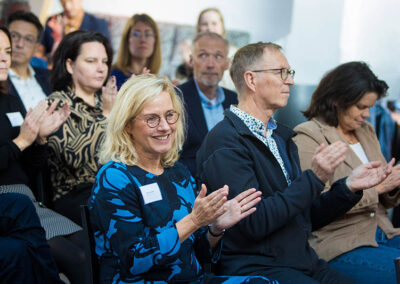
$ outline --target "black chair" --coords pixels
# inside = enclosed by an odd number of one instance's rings
[[[396,274],[397,284],[400,284],[400,257],[396,258],[394,261]]]
[[[86,235],[85,246],[86,262],[88,266],[87,268],[89,283],[95,284],[99,284],[99,265],[96,253],[95,252],[95,243],[93,231],[90,220],[89,210],[87,205],[81,205],[81,213],[82,223],[83,229]]]

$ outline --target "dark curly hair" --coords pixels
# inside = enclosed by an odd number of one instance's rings
[[[107,77],[109,76],[113,57],[113,53],[111,45],[107,37],[100,33],[92,31],[85,31],[79,30],[68,34],[63,38],[53,56],[54,64],[51,74],[51,84],[53,91],[65,91],[73,85],[71,74],[67,70],[66,65],[67,59],[75,61],[81,51],[81,47],[84,43],[95,42],[101,43],[105,48],[107,56],[107,60],[108,72]]]
[[[366,63],[362,62],[348,62],[338,66],[326,74],[322,79],[314,92],[308,109],[303,112],[304,116],[309,119],[316,117],[321,117],[328,124],[335,127],[338,126],[338,110],[345,110],[359,101],[366,93],[373,92],[377,94],[379,99],[385,96],[388,88],[386,82],[378,79],[376,75],[372,72]]]

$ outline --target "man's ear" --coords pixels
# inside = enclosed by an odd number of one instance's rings
[[[193,69],[193,54],[191,53],[189,57],[189,67]]]
[[[65,63],[66,70],[72,75],[73,73],[73,66],[74,62],[69,58],[68,58]]]
[[[246,71],[243,76],[244,76],[244,80],[247,87],[248,88],[253,92],[257,91],[256,90],[256,79],[257,79],[254,72],[248,71]]]

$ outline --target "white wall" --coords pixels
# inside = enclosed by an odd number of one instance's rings
[[[90,12],[95,12],[130,16],[136,13],[147,13],[153,17],[156,21],[180,23],[183,24],[195,25],[200,11],[209,7],[217,7],[222,11],[227,29],[231,29],[244,30],[250,32],[252,41],[269,41],[278,39],[287,34],[290,28],[291,10],[293,0],[224,0],[203,0],[201,1],[189,0],[104,0],[83,0],[84,9]],[[58,0],[54,0],[52,11],[57,12],[61,10],[60,5]]]
[[[339,44],[340,40],[343,9],[343,0],[306,0],[295,0],[293,9],[291,33],[288,36],[282,43],[290,64],[296,71],[295,84],[316,84],[327,70],[339,64],[340,60],[340,48]]]
[[[400,98],[400,47],[400,20],[399,16],[400,6],[400,0],[220,0],[204,0],[200,1],[188,0],[84,0],[83,4],[86,11],[122,15],[130,15],[143,12],[150,14],[156,21],[171,22],[195,25],[199,12],[203,9],[209,7],[217,7],[223,12],[227,29],[235,29],[248,31],[251,36],[251,41],[275,41],[282,45],[291,65],[296,71],[295,84],[317,84],[325,72],[341,63],[352,60],[362,60],[368,62],[375,73],[390,85],[389,93],[391,97]],[[60,11],[60,6],[58,0],[54,0],[52,12]]]
[[[388,93],[390,98],[400,99],[400,20],[399,16],[400,6],[400,1],[396,0],[345,0],[344,19],[342,32],[341,49],[341,62],[356,60],[361,60],[366,61],[377,76],[381,79],[385,80],[389,85],[389,89]]]

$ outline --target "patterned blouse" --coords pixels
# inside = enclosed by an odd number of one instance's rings
[[[190,283],[277,283],[266,278],[253,276],[218,277],[204,274],[201,264],[217,261],[220,255],[222,241],[214,252],[210,248],[206,228],[201,228],[181,244],[175,224],[191,212],[195,198],[196,184],[188,169],[179,163],[170,168],[166,168],[162,175],[155,175],[135,166],[128,166],[124,164],[111,161],[105,165],[99,170],[89,203],[90,215],[96,242],[96,252],[100,261],[100,283],[133,283],[151,281],[155,283],[175,282]]]
[[[49,165],[52,185],[55,190],[54,200],[58,199],[62,196],[66,194],[76,186],[85,183],[94,183],[96,174],[98,170],[97,155],[100,146],[104,138],[104,133],[106,125],[106,118],[102,114],[102,107],[101,100],[97,94],[95,99],[96,103],[94,107],[89,105],[73,93],[71,89],[55,92],[48,98],[51,100],[58,99],[62,102],[69,102],[71,113],[68,119],[57,131],[47,138],[50,151]]]

